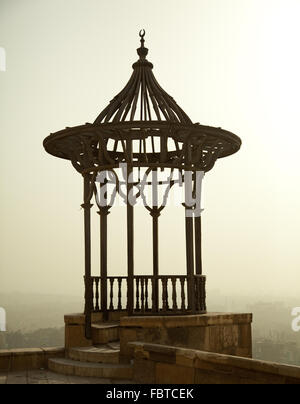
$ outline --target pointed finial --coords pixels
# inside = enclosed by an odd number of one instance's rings
[[[139,35],[141,39],[140,41],[141,43],[141,47],[144,48],[144,42],[145,42],[144,38],[145,34],[145,30],[143,28],[141,31],[140,29]]]
[[[141,39],[140,38],[141,46],[141,47],[137,49],[137,52],[141,59],[145,60],[146,57],[148,53],[148,49],[144,47],[144,42],[145,42],[144,38],[145,34],[145,30],[143,28],[141,31],[140,29],[139,35]]]

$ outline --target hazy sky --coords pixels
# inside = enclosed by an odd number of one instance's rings
[[[1,196],[0,291],[15,291],[78,294],[82,293],[83,253],[82,179],[69,163],[46,154],[41,144],[48,134],[66,127],[94,121],[97,115],[128,81],[139,44],[138,31],[145,27],[149,59],[154,65],[154,73],[163,88],[172,95],[193,121],[230,130],[242,138],[243,144],[240,152],[217,163],[204,182],[203,242],[204,266],[208,290],[219,289],[226,295],[236,292],[247,294],[272,294],[280,297],[300,295],[300,195],[299,122],[300,64],[299,48],[300,32],[300,0],[128,0],[0,0],[0,47],[5,47],[7,59],[6,72],[0,72]],[[170,208],[161,219],[161,273],[185,273],[183,208]],[[117,207],[109,217],[109,274],[126,274],[126,264],[124,232],[119,232],[116,225],[121,219],[125,227],[125,211]],[[139,208],[136,219],[136,274],[149,273],[151,266],[151,224],[149,215]],[[93,273],[99,274],[98,220],[95,214],[94,231]]]

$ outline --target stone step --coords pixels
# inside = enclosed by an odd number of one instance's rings
[[[92,337],[93,345],[104,344],[106,344],[110,342],[119,341],[119,327],[120,323],[116,322],[117,323],[93,323],[92,326]]]
[[[88,347],[70,348],[68,352],[68,358],[73,360],[82,362],[99,363],[119,363],[120,343],[108,343],[108,344],[97,346]]]
[[[92,377],[97,378],[120,379],[131,380],[133,376],[133,368],[131,365],[98,363],[94,363],[75,361],[70,359],[58,358],[56,359],[49,359],[48,364],[49,370],[57,373],[71,376]]]

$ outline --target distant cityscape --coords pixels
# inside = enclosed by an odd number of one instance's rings
[[[296,342],[283,338],[281,339],[279,335],[274,339],[269,338],[255,339],[253,341],[253,358],[269,361],[288,364],[300,366],[300,344]]]
[[[218,291],[208,291],[208,303],[209,311],[220,312],[253,312],[253,358],[258,359],[300,366],[300,332],[293,332],[291,325],[291,309],[300,305],[296,298],[282,299],[284,303],[267,297],[262,298],[245,296],[237,296],[225,297]],[[0,332],[0,349],[4,349],[55,346],[62,346],[64,342],[64,314],[82,311],[82,299],[62,296],[15,294],[0,294],[0,306],[5,307],[7,314],[7,332]]]
[[[291,325],[292,322],[291,311],[293,307],[300,306],[300,301],[296,298],[282,298],[282,301],[268,297],[255,297],[243,296],[225,297],[218,291],[212,291],[208,296],[210,295],[208,303],[211,311],[238,312],[248,312],[253,313],[253,358],[263,360],[300,366],[300,332],[293,332]],[[255,300],[255,303],[248,303]]]

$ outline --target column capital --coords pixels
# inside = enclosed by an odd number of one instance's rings
[[[109,207],[104,207],[98,210],[100,211],[97,211],[97,214],[100,216],[106,216],[110,214]]]
[[[93,204],[92,204],[88,202],[89,203],[85,203],[81,204],[81,207],[85,209],[88,209],[93,207]]]
[[[158,218],[161,214],[159,210],[157,209],[151,209],[150,214],[153,218]]]

